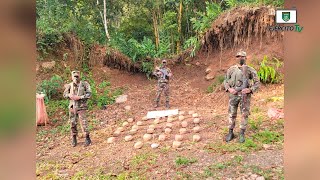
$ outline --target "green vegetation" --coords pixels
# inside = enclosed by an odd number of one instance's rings
[[[233,168],[242,164],[243,158],[241,155],[236,155],[238,156],[235,156],[231,159],[227,161],[221,162],[211,165],[208,167],[204,169],[204,177],[216,177],[222,171],[227,168]]]
[[[283,142],[284,138],[283,134],[277,132],[266,130],[262,131],[261,131],[255,134],[254,134],[252,138],[264,144],[270,144],[278,142]]]
[[[92,76],[92,72],[91,72],[88,70],[86,70],[83,75],[82,79],[86,81],[90,84],[92,93],[91,96],[91,97],[88,101],[88,106],[89,110],[92,110],[96,105],[98,108],[102,108],[103,106],[113,104],[118,96],[123,94],[123,90],[122,88],[112,89],[111,87],[111,83],[106,81],[104,81],[97,85]]]
[[[176,173],[178,177],[176,178],[181,179],[179,178],[184,179],[190,179],[191,180],[192,178],[191,173],[186,173],[181,171],[177,171]]]
[[[157,155],[156,155],[152,153],[143,153],[139,154],[135,156],[131,159],[130,164],[133,167],[137,167],[143,164],[147,164],[151,165],[155,164],[156,158],[157,160]]]
[[[208,93],[213,93],[217,87],[221,85],[224,81],[225,77],[222,75],[216,77],[214,82],[209,86],[208,85],[207,92]]]
[[[259,129],[261,127],[262,123],[262,116],[260,116],[256,119],[253,119],[249,118],[248,121],[248,123],[250,127],[250,129],[255,131]]]
[[[184,166],[189,165],[193,163],[197,162],[197,160],[193,158],[181,157],[180,156],[176,158],[175,163],[178,167],[179,166],[186,165]]]
[[[249,169],[252,173],[257,174],[264,177],[266,179],[271,179],[269,178],[274,177],[273,174],[272,170],[270,169],[265,170],[261,168],[258,166],[245,166],[245,168]]]
[[[178,54],[183,50],[191,48],[191,52],[190,56],[194,57],[200,46],[199,41],[205,31],[210,27],[212,22],[223,12],[234,7],[244,5],[273,5],[279,7],[283,6],[284,0],[277,1],[267,0],[240,0],[214,1],[182,1],[178,0],[162,1],[140,0],[142,1],[126,0],[115,1],[105,0],[106,7],[102,0],[95,1],[73,0],[69,1],[53,0],[37,0],[36,3],[37,16],[36,21],[36,43],[39,54],[39,59],[42,59],[49,54],[56,51],[60,44],[63,43],[73,46],[76,54],[84,54],[79,56],[79,61],[86,61],[90,50],[93,44],[107,45],[118,50],[131,58],[133,62],[142,61],[148,58],[169,57],[173,55]],[[62,59],[67,59],[70,54],[64,54]],[[78,49],[74,47],[83,47]]]
[[[279,68],[283,65],[283,62],[281,62],[276,58],[274,58],[271,60],[266,56],[265,55],[260,65],[259,71],[257,72],[261,82],[266,83],[278,83],[282,81],[283,75],[279,72]]]
[[[68,113],[68,109],[69,101],[66,99],[62,99],[64,100],[51,100],[47,102],[46,107],[47,112],[49,117],[53,117],[53,115],[57,112],[61,111],[65,113],[66,114]]]
[[[209,151],[218,152],[216,153],[237,152],[239,151],[244,152],[249,152],[256,151],[262,149],[264,143],[265,144],[282,144],[284,139],[284,137],[283,133],[275,131],[271,131],[266,129],[267,130],[261,130],[254,134],[247,134],[246,137],[246,141],[243,143],[238,143],[237,139],[238,137],[233,141],[229,143],[222,142],[212,143],[208,144],[205,148],[205,150]]]
[[[61,88],[63,84],[63,82],[62,78],[58,75],[55,75],[51,77],[52,78],[48,80],[44,80],[38,84],[37,88],[37,92],[40,93],[44,93],[45,95],[45,102],[47,103],[53,98],[59,95],[59,91]]]
[[[156,161],[158,157],[159,156],[153,153],[142,153],[135,156],[131,159],[129,163],[130,171],[126,172],[128,171],[123,172],[117,176],[117,179],[146,179],[144,176],[145,174],[148,170],[149,169],[156,164]]]
[[[160,148],[160,152],[162,153],[166,153],[165,154],[169,152],[170,150],[170,146],[164,146]]]

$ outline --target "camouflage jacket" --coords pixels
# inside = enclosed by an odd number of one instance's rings
[[[169,77],[168,75],[172,73],[170,69],[166,67],[166,68],[161,67],[160,69],[153,72],[154,75],[157,76],[158,80],[158,83],[168,83],[169,81]]]
[[[70,99],[69,108],[73,108],[73,106],[75,106],[77,110],[85,110],[88,108],[87,105],[87,98],[88,100],[91,96],[91,88],[88,82],[84,81],[80,81],[80,83],[78,84],[73,83],[73,82],[66,85],[66,88],[63,95],[65,98],[69,98]],[[72,95],[77,95],[81,97],[82,98],[76,101],[72,100],[69,97]]]
[[[227,92],[229,88],[232,88],[241,87],[243,82],[243,77],[242,68],[238,67],[238,65],[233,65],[235,66],[231,66],[227,71],[224,82],[225,89]],[[248,66],[247,70],[249,81],[249,87],[248,87],[251,91],[251,93],[255,92],[259,87],[260,86],[260,82],[255,69],[249,66]]]

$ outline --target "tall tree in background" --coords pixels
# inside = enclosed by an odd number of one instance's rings
[[[104,6],[103,10],[104,14],[103,12],[103,20],[102,18],[103,22],[105,31],[107,39],[108,40],[110,40],[110,36],[108,31],[108,27],[107,24],[108,26],[107,22],[108,23],[107,19],[106,6],[106,0],[103,0],[103,6],[104,4],[103,8]],[[99,0],[97,0],[97,4],[99,4]],[[102,15],[101,11],[100,14]]]
[[[154,1],[150,1],[148,2],[152,4],[152,6],[151,10],[152,16],[153,25],[155,41],[156,48],[158,51],[159,47],[160,41],[159,29],[159,25],[161,22],[161,12],[160,7],[161,9],[161,4],[160,0],[156,0]]]
[[[177,43],[177,53],[179,53],[181,48],[181,37],[182,33],[181,35],[182,18],[182,13],[183,5],[182,0],[180,0],[179,6],[178,21],[178,35],[179,37]]]

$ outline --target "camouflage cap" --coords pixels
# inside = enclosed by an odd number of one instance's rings
[[[242,56],[246,57],[246,52],[241,50],[242,51],[237,52],[236,57]]]
[[[76,77],[76,76],[80,77],[80,71],[73,71],[71,72],[72,76],[72,77]]]

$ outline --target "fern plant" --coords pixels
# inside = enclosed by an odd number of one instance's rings
[[[284,64],[281,62],[276,58],[273,59],[276,61],[269,61],[268,57],[266,56],[264,56],[264,57],[261,63],[260,62],[260,67],[258,73],[257,73],[259,78],[261,82],[266,83],[278,83],[281,81],[282,77],[281,73],[279,72],[279,68]]]
[[[191,54],[190,52],[190,57],[194,57],[196,55],[196,51],[199,49],[200,45],[199,41],[197,37],[193,36],[194,37],[191,37],[185,42],[184,47],[186,49],[190,47],[192,47]]]

